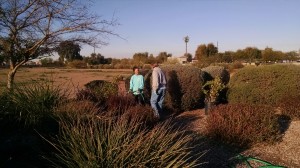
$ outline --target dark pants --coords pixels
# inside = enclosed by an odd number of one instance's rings
[[[145,105],[145,103],[144,98],[142,94],[136,94],[138,95],[134,95],[135,101],[136,103],[141,105]]]

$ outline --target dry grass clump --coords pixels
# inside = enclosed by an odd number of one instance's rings
[[[232,145],[243,147],[247,147],[253,144],[260,142],[273,142],[278,138],[279,134],[279,128],[278,117],[276,116],[273,108],[269,106],[258,105],[242,104],[228,104],[226,105],[220,105],[214,108],[210,114],[207,119],[207,132],[208,136],[226,143]]]
[[[145,128],[142,124],[141,117],[128,117],[128,115],[122,115],[118,117],[91,117],[87,118],[82,116],[78,116],[72,120],[66,119],[66,115],[59,115],[60,132],[56,139],[50,142],[56,150],[54,157],[50,159],[54,167],[60,167],[133,167],[195,167],[197,163],[197,159],[191,159],[190,155],[192,135],[186,135],[183,130],[173,127],[168,121],[157,125],[150,129]]]

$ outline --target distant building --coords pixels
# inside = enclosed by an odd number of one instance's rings
[[[23,64],[25,65],[36,65],[36,62],[32,61],[27,61],[27,62]]]
[[[182,57],[178,57],[178,59],[179,63],[184,64],[188,63],[187,58],[186,56],[180,56]]]
[[[186,56],[181,56],[179,57],[168,57],[168,61],[175,61],[181,64],[185,64],[188,63],[187,58]]]

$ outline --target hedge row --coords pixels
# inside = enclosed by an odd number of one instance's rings
[[[274,105],[278,105],[285,96],[295,97],[300,95],[300,67],[295,65],[265,65],[267,66],[246,67],[238,71],[232,78],[229,83],[228,98],[229,103],[244,103],[259,104]]]

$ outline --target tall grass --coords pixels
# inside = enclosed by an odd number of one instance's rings
[[[50,142],[56,149],[55,159],[50,159],[54,167],[85,167],[94,168],[121,167],[193,167],[197,166],[197,159],[191,157],[190,151],[192,147],[190,143],[193,139],[192,135],[186,135],[183,130],[176,129],[168,122],[162,123],[150,129],[144,128],[140,117],[130,118],[126,114],[116,118],[102,116],[94,117],[81,116],[70,113],[68,115],[60,113],[59,118],[61,131],[56,141]],[[70,117],[74,119],[65,119]]]
[[[52,116],[53,110],[55,106],[56,106],[67,97],[67,91],[63,91],[59,86],[54,86],[53,83],[44,81],[46,82],[33,83],[24,85],[15,85],[12,91],[7,94],[7,98],[10,104],[10,108],[8,110],[11,115],[15,117],[15,119],[23,123],[28,126],[38,125],[42,123],[42,119],[48,118]]]

